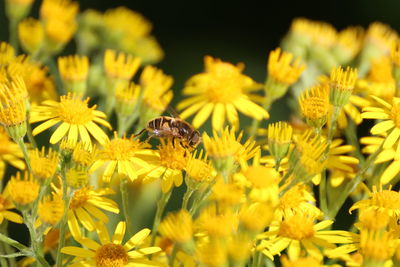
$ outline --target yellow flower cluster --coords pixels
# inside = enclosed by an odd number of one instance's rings
[[[204,71],[187,78],[177,108],[181,114],[164,115],[173,99],[173,77],[152,65],[163,57],[162,50],[151,33],[152,24],[141,14],[121,6],[101,13],[90,9],[79,14],[79,3],[69,0],[44,0],[40,6],[40,19],[27,18],[32,1],[6,0],[12,44],[0,42],[0,216],[1,266],[16,266],[15,257],[23,257],[18,265],[119,267],[128,266],[337,266],[398,266],[400,262],[400,194],[396,189],[400,180],[400,43],[396,32],[387,25],[373,22],[367,29],[352,26],[339,31],[328,23],[296,18],[280,46],[271,52],[263,72],[267,75],[262,83],[244,74],[244,63],[233,64],[210,56],[204,56]],[[269,121],[263,129],[259,126],[275,114],[272,104],[288,93],[294,95],[290,121]],[[24,223],[29,231],[29,242],[8,232],[8,223]],[[59,56],[73,37],[76,41],[76,54]],[[356,126],[368,119],[371,135],[358,139],[362,129]],[[340,220],[352,220],[349,214],[356,211],[356,222],[347,226]],[[19,54],[19,44],[28,55]],[[242,116],[252,119],[248,126]],[[347,213],[344,203],[352,203]]]

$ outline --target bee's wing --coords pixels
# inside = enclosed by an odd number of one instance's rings
[[[167,112],[171,115],[171,117],[177,118],[181,118],[180,117],[178,113],[172,106],[168,105],[167,104],[167,110],[166,108]]]

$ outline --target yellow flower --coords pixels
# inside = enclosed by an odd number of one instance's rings
[[[167,238],[175,242],[182,243],[188,242],[192,239],[193,233],[193,224],[191,215],[185,210],[180,210],[179,212],[173,213],[169,213],[163,220],[160,225],[158,230],[162,236]]]
[[[88,76],[89,66],[89,60],[87,56],[72,55],[74,56],[58,57],[58,66],[60,74],[63,80],[65,89],[69,92],[75,93],[79,95],[83,95],[86,90],[86,80]]]
[[[199,242],[196,247],[196,254],[195,254],[198,261],[206,266],[215,267],[222,266],[226,263],[227,259],[227,249],[226,244],[218,240],[211,240],[213,241],[209,241]]]
[[[77,257],[73,261],[73,263],[85,266],[106,267],[114,266],[118,267],[127,266],[152,266],[156,265],[156,262],[147,259],[147,255],[153,254],[161,251],[160,247],[143,247],[146,239],[150,233],[150,229],[144,229],[133,235],[123,246],[122,243],[125,235],[126,227],[126,223],[121,221],[116,227],[114,233],[111,238],[104,223],[96,223],[96,231],[100,241],[100,244],[93,240],[87,237],[83,237],[79,230],[78,234],[73,235],[75,239],[82,247],[67,246],[62,248],[60,252]]]
[[[239,233],[228,240],[228,253],[229,257],[233,262],[240,263],[246,262],[246,261],[249,257],[251,254],[252,242],[251,238],[247,235],[245,234]]]
[[[96,110],[96,104],[89,109],[88,104],[89,98],[82,101],[76,95],[68,93],[70,94],[60,97],[60,103],[52,100],[45,101],[41,106],[36,106],[32,107],[30,122],[33,123],[43,121],[47,121],[37,126],[33,131],[33,135],[36,135],[58,123],[62,123],[52,135],[50,139],[50,143],[54,144],[59,142],[64,137],[68,134],[68,139],[75,144],[79,139],[86,143],[91,144],[91,139],[89,133],[100,143],[103,144],[109,139],[101,128],[95,123],[98,123],[106,127],[111,128],[111,125],[105,120],[106,116],[103,112]]]
[[[25,170],[25,163],[23,159],[23,154],[19,146],[11,140],[5,130],[1,125],[0,128],[0,163],[4,164],[7,163],[21,170]]]
[[[34,202],[38,196],[40,187],[39,183],[34,179],[32,175],[25,171],[23,177],[19,171],[16,175],[11,178],[7,185],[7,192],[10,196],[13,202],[17,205],[21,206],[25,206],[30,204]]]
[[[40,202],[38,206],[38,216],[41,223],[43,223],[55,226],[58,222],[60,222],[64,214],[65,207],[64,202],[61,195],[57,193],[53,193],[52,196],[47,196],[43,198]]]
[[[161,184],[161,188],[164,193],[169,192],[172,188],[174,184],[177,188],[181,185],[183,181],[183,177],[182,172],[186,167],[189,156],[187,149],[180,145],[180,143],[176,140],[166,139],[168,140],[160,139],[160,143],[161,143],[158,147],[159,161],[154,169],[148,174],[150,175],[161,174],[158,176],[162,178]]]
[[[125,7],[121,6],[113,9],[109,9],[105,12],[104,17],[104,21],[106,28],[107,34],[115,35],[121,38],[125,35],[127,35],[132,38],[135,39],[145,36],[149,34],[152,26],[150,22],[140,14]]]
[[[98,154],[98,149],[94,146],[92,147],[91,145],[82,143],[83,142],[79,142],[75,147],[72,154],[72,158],[75,163],[79,166],[85,168],[87,168],[91,166],[97,158]]]
[[[136,111],[140,95],[141,95],[141,87],[132,82],[128,83],[130,84],[119,84],[116,89],[115,93],[116,103],[116,112],[121,115],[127,117],[131,115]]]
[[[337,243],[351,243],[351,233],[345,231],[333,230],[322,230],[333,224],[333,221],[327,220],[316,223],[314,217],[307,215],[302,212],[287,216],[287,217],[275,227],[271,226],[269,231],[259,235],[258,238],[263,239],[257,249],[260,250],[268,257],[272,260],[274,255],[279,255],[283,250],[287,249],[291,259],[298,259],[302,254],[302,250],[308,255],[318,260],[322,260],[325,249],[334,248]]]
[[[79,168],[71,168],[67,171],[66,176],[66,181],[67,185],[75,189],[79,189],[88,185],[89,179],[89,175],[87,171],[83,169],[78,167]]]
[[[17,223],[23,223],[23,218],[18,214],[14,212],[10,211],[11,210],[15,208],[15,207],[10,198],[10,196],[7,190],[9,189],[7,189],[1,194],[0,195],[0,224],[2,224],[4,220],[4,219]]]
[[[31,166],[33,175],[37,178],[43,180],[47,179],[51,179],[54,175],[58,166],[58,153],[50,148],[46,154],[44,145],[41,150],[37,149],[30,151],[29,156]]]
[[[141,62],[140,58],[135,57],[122,53],[118,53],[114,50],[106,49],[104,57],[104,68],[107,75],[111,78],[119,79],[129,81],[135,74],[139,67]]]
[[[315,199],[306,185],[302,184],[293,187],[287,191],[284,195],[280,197],[278,206],[276,212],[276,216],[277,220],[282,220],[283,218],[291,216],[296,213],[303,212],[312,216],[316,218],[322,216],[322,213],[315,204],[316,200]]]
[[[3,124],[10,135],[14,140],[18,140],[24,136],[26,132],[26,127],[25,123],[26,119],[26,115],[27,91],[26,86],[23,80],[20,76],[17,76],[0,83],[0,123]]]
[[[336,264],[332,265],[324,265],[322,260],[318,260],[309,256],[305,257],[300,257],[296,259],[288,259],[287,255],[282,255],[280,259],[282,266],[283,267],[322,267],[333,266],[337,267],[341,266]]]
[[[350,208],[349,213],[356,209],[371,209],[381,211],[385,213],[391,217],[400,215],[400,193],[396,191],[392,191],[390,186],[388,190],[383,190],[381,187],[379,191],[376,187],[377,186],[373,186],[373,190],[369,195],[369,199],[364,199],[357,202]]]
[[[342,107],[346,105],[353,91],[357,78],[357,70],[349,67],[345,70],[340,66],[332,69],[330,76],[330,103],[335,107]]]
[[[172,99],[173,95],[173,91],[171,89],[173,82],[172,76],[164,74],[163,71],[152,66],[148,65],[143,70],[140,77],[140,84],[143,89],[143,104],[142,111],[144,115],[146,121],[160,115],[166,108]]]
[[[394,254],[397,242],[390,234],[386,232],[382,234],[381,232],[377,231],[361,231],[360,238],[359,251],[363,257],[363,262],[365,267],[370,263],[373,263],[369,266],[382,266],[384,262],[392,258]]]
[[[239,219],[240,223],[243,227],[249,231],[254,233],[258,233],[262,231],[267,227],[268,227],[274,217],[275,208],[273,205],[260,202],[250,203],[252,204],[243,205],[239,214]]]
[[[362,118],[371,119],[378,119],[383,120],[374,126],[370,130],[373,135],[378,135],[382,134],[387,133],[387,136],[383,144],[383,148],[386,149],[394,147],[395,143],[399,140],[400,136],[400,122],[399,118],[400,110],[400,98],[393,98],[392,104],[389,103],[375,96],[370,96],[382,106],[382,108],[374,107],[367,107],[363,109]],[[400,149],[399,144],[397,144],[396,152]]]
[[[358,164],[360,162],[357,158],[349,156],[342,154],[348,153],[354,150],[354,147],[350,145],[341,145],[344,141],[340,139],[334,139],[330,145],[329,150],[328,156],[326,162],[326,167],[332,169],[337,169],[348,172],[353,172],[354,170],[354,166]]]
[[[218,130],[222,129],[227,117],[230,124],[237,127],[239,124],[238,110],[242,113],[257,120],[261,120],[269,117],[268,112],[250,100],[248,94],[252,91],[259,88],[259,85],[250,78],[242,73],[244,65],[240,63],[236,66],[226,62],[206,56],[204,60],[205,66],[205,72],[193,76],[187,81],[183,90],[183,94],[191,96],[178,104],[178,110],[184,109],[180,116],[184,119],[192,115],[197,112],[192,122],[193,126],[197,128],[204,124],[213,111],[212,120],[212,126],[214,130]]]
[[[374,22],[369,25],[369,26],[367,30],[365,40],[366,38],[366,42],[374,45],[378,47],[382,50],[382,54],[389,54],[393,43],[395,41],[398,39],[398,36],[395,30],[394,30],[389,26],[380,22]]]
[[[111,189],[107,188],[94,190],[89,186],[84,187],[75,191],[70,202],[68,213],[68,225],[71,232],[73,236],[77,236],[79,232],[80,227],[78,221],[89,231],[94,231],[97,227],[93,217],[104,223],[107,223],[109,219],[108,217],[101,209],[117,214],[119,213],[118,204],[112,200],[103,196],[108,195],[115,193]],[[56,192],[60,191],[57,188]]]
[[[40,17],[45,20],[49,19],[50,18],[57,18],[69,21],[69,20],[73,20],[77,14],[79,10],[79,3],[77,2],[72,1],[68,0],[44,0],[41,5],[40,8]]]
[[[209,200],[213,200],[219,203],[217,204],[223,207],[227,207],[234,206],[242,202],[245,197],[244,192],[242,187],[236,184],[230,183],[225,183],[222,179],[218,179],[214,186],[212,188],[212,193]]]
[[[43,26],[40,21],[30,17],[30,18],[25,19],[19,23],[18,27],[18,31],[19,39],[24,50],[30,54],[34,54],[38,52],[43,43],[44,37],[44,30]]]
[[[313,127],[320,129],[325,125],[330,106],[329,101],[329,88],[327,84],[323,85],[320,85],[312,87],[302,92],[299,98],[299,103],[302,114],[305,117],[308,124]]]
[[[203,140],[204,146],[208,154],[212,158],[214,166],[219,173],[229,172],[233,171],[236,167],[237,163],[243,162],[248,160],[255,156],[259,150],[259,146],[256,146],[255,142],[250,139],[246,141],[243,145],[240,142],[243,136],[243,132],[239,133],[238,137],[235,137],[235,129],[227,127],[218,133],[215,130],[213,133],[214,137],[209,137],[207,133],[203,133]]]
[[[233,233],[237,232],[237,218],[235,214],[228,209],[224,211],[218,210],[216,205],[212,205],[202,210],[199,216],[195,222],[195,229],[200,232],[205,232],[211,239],[216,238],[224,239],[229,237]]]
[[[304,70],[305,69],[305,65],[301,63],[299,59],[293,60],[293,55],[290,53],[282,51],[279,47],[274,50],[270,52],[268,60],[268,77],[270,77],[277,83],[289,86],[293,84],[297,81]],[[279,94],[283,95],[282,93]]]
[[[188,178],[195,182],[199,183],[204,182],[210,182],[214,175],[214,170],[212,166],[211,161],[208,159],[207,154],[204,153],[204,150],[201,150],[199,154],[200,155],[197,155],[197,151],[190,155],[185,170]]]
[[[5,42],[0,42],[0,66],[4,66],[11,62],[15,57],[15,52],[13,47],[9,44]]]
[[[137,139],[135,140],[132,134],[130,138],[124,137],[120,138],[115,131],[114,134],[114,138],[105,143],[103,149],[99,150],[98,158],[92,166],[90,170],[91,172],[106,164],[106,168],[103,172],[102,180],[109,183],[116,169],[119,174],[128,176],[131,181],[135,180],[140,175],[151,170],[151,166],[147,161],[149,157],[156,157],[156,153],[149,149],[150,145]]]
[[[362,47],[364,39],[365,33],[364,28],[357,26],[351,26],[346,28],[339,32],[336,45],[333,50],[335,56],[340,64],[346,64],[351,60],[358,54]]]
[[[48,39],[50,41],[55,45],[55,50],[57,51],[58,50],[60,45],[64,45],[69,42],[75,33],[77,28],[77,24],[73,21],[66,21],[62,19],[56,17],[52,17],[47,20],[46,21],[44,27],[45,32]]]
[[[275,159],[276,163],[277,162],[281,161],[287,154],[289,150],[290,145],[292,142],[293,129],[289,123],[279,121],[281,122],[271,123],[268,126],[268,131],[267,135],[268,139],[268,148],[271,154]]]

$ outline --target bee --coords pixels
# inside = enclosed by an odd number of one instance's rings
[[[146,128],[142,130],[134,136],[140,136],[143,132],[147,131],[149,134],[149,138],[153,137],[162,138],[172,138],[173,144],[175,139],[179,140],[181,145],[185,148],[189,148],[193,149],[197,147],[200,142],[201,144],[201,137],[199,132],[191,125],[187,122],[182,119],[166,116],[161,116],[148,121]]]

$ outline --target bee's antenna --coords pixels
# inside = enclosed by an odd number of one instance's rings
[[[169,105],[167,105],[167,106],[166,110],[167,108],[168,114],[169,112],[171,116],[175,118],[180,118],[179,114],[178,113],[174,108]]]

